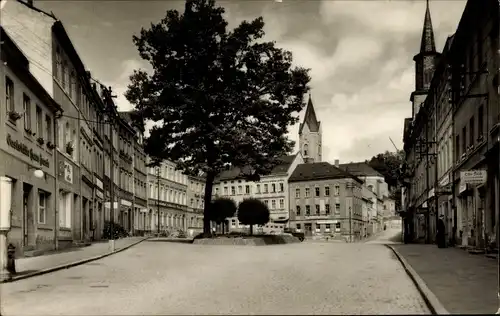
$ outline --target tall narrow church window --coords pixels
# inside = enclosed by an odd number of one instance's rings
[[[308,156],[308,146],[306,143],[304,146],[303,153],[304,151],[304,156]]]

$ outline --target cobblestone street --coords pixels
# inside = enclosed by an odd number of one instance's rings
[[[423,300],[391,250],[382,245],[335,243],[307,243],[258,247],[240,246],[203,246],[145,241],[125,251],[88,264],[28,279],[1,285],[2,315],[110,315],[125,314],[129,315],[176,314],[424,314],[429,312]]]
[[[447,310],[453,314],[491,314],[497,311],[498,307],[497,290],[497,261],[482,255],[472,255],[465,251],[457,248],[449,248],[441,249],[434,245],[407,244],[392,245],[407,261],[423,280]]]

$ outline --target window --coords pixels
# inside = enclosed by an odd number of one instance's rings
[[[315,196],[318,197],[320,196],[320,188],[319,187],[315,187]]]
[[[295,191],[295,196],[296,198],[300,198],[300,190],[298,187]]]
[[[341,204],[337,203],[335,205],[335,215],[339,215],[340,213],[340,205]]]
[[[478,140],[481,141],[483,136],[484,120],[484,110],[483,105],[481,105],[478,110]]]
[[[236,194],[236,190],[234,186],[231,186],[231,195],[235,195]]]
[[[30,99],[27,95],[23,93],[23,102],[24,122],[24,126],[25,130],[30,130],[31,128],[31,106]]]
[[[330,205],[329,204],[325,204],[325,213],[326,215],[330,215]]]
[[[307,157],[308,155],[308,146],[306,143],[304,146],[303,153],[304,151],[304,156]]]
[[[272,209],[276,209],[276,200],[273,199],[271,202],[271,207]]]
[[[317,223],[316,222],[315,227],[316,232],[320,232],[321,228],[321,225]]]
[[[474,140],[475,133],[474,129],[475,125],[474,117],[473,115],[470,119],[469,124],[469,146],[474,145],[475,143],[475,138]]]
[[[14,88],[14,84],[10,78],[8,77],[6,77],[6,81],[5,85],[6,89],[6,106],[7,112],[14,111],[15,111],[15,105]]]
[[[268,184],[264,184],[264,193],[268,193]]]
[[[296,224],[296,229],[299,230],[301,229],[301,224]]]
[[[316,215],[320,215],[320,205],[316,204],[315,207]]]
[[[269,201],[268,200],[264,200],[264,203],[267,207],[269,203],[268,204]]]
[[[467,149],[467,138],[466,140],[467,132],[465,125],[462,130],[462,153],[466,153]]]
[[[67,73],[68,75],[67,62],[65,61],[62,62],[61,75],[61,80],[62,88],[65,89],[67,85]]]
[[[456,135],[455,140],[455,149],[456,157],[455,157],[457,161],[460,159],[460,136],[458,135]]]
[[[280,192],[284,192],[284,184],[282,183],[278,184],[280,185]]]
[[[72,70],[69,77],[68,88],[69,97],[72,99],[75,97],[74,91],[75,85],[75,75],[73,71]],[[84,114],[87,114],[87,108],[85,104],[83,110]]]
[[[45,224],[46,222],[46,210],[47,196],[45,192],[41,191],[39,191],[38,194],[38,223],[41,224]]]
[[[246,184],[245,189],[246,194],[250,194],[250,187],[251,186],[247,185]]]
[[[52,121],[50,117],[51,116],[46,115],[45,118],[45,128],[46,132],[45,135],[47,142],[52,141]]]
[[[215,188],[215,194],[218,195],[219,193],[219,188]]]
[[[37,105],[36,108],[36,129],[37,137],[43,137],[43,121],[42,123],[43,117],[41,108]]]
[[[325,186],[325,196],[330,196],[330,190],[329,186]]]
[[[298,204],[296,207],[296,215],[299,216],[301,215],[301,208]]]
[[[310,214],[310,205],[306,205],[306,215],[309,216]]]
[[[257,193],[260,194],[261,193],[260,188],[260,184],[257,184],[257,188],[256,186],[257,190]]]
[[[279,201],[280,207],[280,209],[284,209],[284,199],[280,199]]]
[[[336,184],[334,190],[335,190],[334,192],[335,196],[341,195],[340,194],[340,185]]]
[[[306,199],[308,197],[310,197],[310,188],[306,188],[305,191],[305,195]]]
[[[325,224],[325,232],[330,232],[331,230],[331,224]]]
[[[340,231],[341,227],[341,223],[339,222],[338,221],[335,225],[336,227],[336,231]]]
[[[238,187],[238,194],[242,194],[243,192],[242,187],[240,184]]]
[[[224,195],[228,195],[228,187],[224,187],[223,191],[224,189]]]

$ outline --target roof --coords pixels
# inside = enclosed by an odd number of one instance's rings
[[[382,177],[384,176],[371,167],[371,166],[364,162],[356,162],[354,163],[341,164],[340,163],[339,168],[356,176],[375,176]]]
[[[56,102],[47,92],[36,78],[31,74],[29,67],[29,61],[19,48],[7,33],[0,25],[0,37],[2,41],[0,52],[0,60],[4,61],[6,64],[16,75],[29,89],[32,92],[36,95],[39,100],[49,107],[49,109],[55,113],[62,113],[63,111],[59,103]]]
[[[242,175],[250,172],[250,166],[241,168],[235,167],[221,172],[215,180],[217,182],[237,179],[242,178]],[[281,157],[280,159],[282,162],[273,168],[269,175],[275,175],[282,174],[286,173],[296,157],[297,154],[293,155],[289,155]]]
[[[343,179],[350,178],[362,183],[364,182],[358,178],[354,175],[332,165],[327,162],[319,162],[315,163],[307,163],[298,165],[290,177],[288,182],[297,182],[318,180],[339,179]]]
[[[311,96],[310,94],[303,123],[300,124],[299,129],[299,136],[302,132],[302,130],[305,124],[307,124],[311,132],[318,132],[320,127],[320,123],[317,119],[312,101]]]
[[[429,5],[429,0],[427,0],[426,6],[426,10],[425,15],[423,28],[421,42],[420,53],[436,52],[435,42],[433,29],[430,12]]]

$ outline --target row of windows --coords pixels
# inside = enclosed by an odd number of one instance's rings
[[[162,201],[172,202],[173,203],[185,205],[186,203],[186,194],[185,192],[181,192],[174,189],[172,189],[166,186],[160,185],[160,187],[157,185],[150,184],[150,198],[154,199],[158,199]]]
[[[149,172],[150,174],[158,176],[158,175],[162,178],[170,180],[179,183],[188,185],[188,180],[186,175],[184,175],[181,171],[177,170],[172,166],[166,166],[162,165],[161,167],[150,167]]]
[[[330,215],[331,214],[330,205],[331,204],[325,204],[324,214],[326,215]],[[305,215],[310,217],[311,213],[311,206],[309,205],[305,205]],[[315,208],[315,215],[317,215],[317,216],[321,215],[320,209],[320,205],[316,203]],[[339,215],[340,213],[340,204],[336,202],[335,207],[335,215]],[[301,206],[297,204],[296,209],[296,216],[301,216]]]
[[[312,229],[312,224],[310,223],[305,223],[304,225],[304,229],[307,231],[311,231]],[[324,224],[325,232],[327,232],[331,231],[332,225],[330,224]],[[338,222],[334,224],[335,226],[336,231],[340,231],[341,227],[341,223]],[[321,229],[321,224],[315,223],[315,228],[316,232],[319,232]],[[302,225],[299,223],[295,225],[297,229],[300,230],[302,229]]]
[[[35,105],[35,127],[33,130],[32,121],[32,109],[33,105],[31,99],[27,94],[23,92],[23,111],[21,114],[23,118],[24,128],[28,137],[33,137],[33,133],[36,138],[40,138],[44,140],[44,142],[53,142],[52,132],[53,126],[51,117],[48,113],[44,114],[42,109],[39,105]],[[6,75],[5,80],[6,101],[5,101],[7,114],[13,112],[18,113],[16,103],[16,92],[14,82]],[[8,116],[11,123],[17,125],[15,120],[10,119],[10,116]]]
[[[484,135],[485,119],[484,110],[484,106],[480,105],[477,111],[477,127],[476,124],[476,120],[475,113],[470,117],[468,124],[462,127],[461,135],[456,133],[455,140],[455,157],[458,162],[463,155],[467,154],[471,150],[473,149],[475,145],[481,143],[485,139]]]
[[[334,187],[334,196],[336,196],[340,195],[340,185],[336,184]],[[321,191],[320,187],[315,187],[314,190],[314,196],[316,197],[320,197],[321,195]],[[330,196],[330,187],[325,185],[324,190],[324,195],[325,197]],[[301,195],[301,190],[300,188],[296,188],[295,193],[295,197],[300,199]],[[310,188],[305,188],[304,193],[306,194],[303,196],[307,198],[310,197]]]

